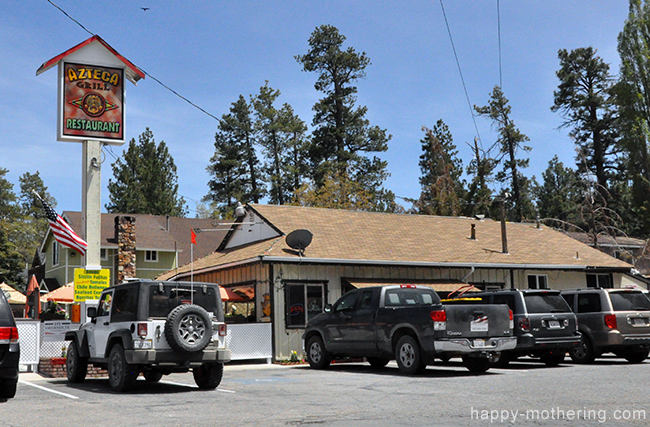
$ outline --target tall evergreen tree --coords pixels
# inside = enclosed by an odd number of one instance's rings
[[[493,201],[492,196],[492,191],[489,184],[493,179],[493,172],[496,166],[495,161],[485,152],[480,147],[476,138],[472,147],[472,159],[468,165],[466,170],[468,175],[472,177],[469,183],[468,188],[465,194],[465,205],[464,216],[484,215],[488,214]]]
[[[616,137],[615,116],[609,95],[613,82],[609,70],[609,65],[596,55],[596,50],[591,47],[574,49],[570,52],[564,49],[559,50],[560,68],[556,73],[560,81],[558,90],[554,92],[554,104],[551,111],[560,111],[565,119],[563,125],[571,128],[570,135],[577,145],[578,159],[578,173],[590,172],[594,174],[600,187],[609,189],[612,171],[616,169]]]
[[[419,180],[421,187],[421,194],[415,205],[421,214],[456,216],[461,213],[464,190],[461,178],[462,170],[462,162],[457,157],[458,153],[451,134],[447,126],[442,120],[438,120],[433,129],[423,128],[426,136],[421,141],[423,153],[420,157],[419,165],[422,174]]]
[[[302,65],[304,71],[317,73],[318,77],[314,88],[326,95],[313,106],[315,113],[312,123],[314,127],[310,152],[310,158],[313,165],[313,177],[316,187],[322,186],[327,176],[346,176],[365,187],[377,200],[376,205],[394,205],[394,194],[384,189],[382,184],[388,175],[386,170],[387,164],[374,154],[386,151],[390,136],[384,130],[370,124],[366,118],[367,108],[355,106],[357,89],[353,82],[365,77],[365,69],[371,62],[364,52],[359,53],[351,47],[343,50],[343,44],[346,39],[334,26],[322,25],[313,32],[309,40],[310,50],[304,55],[299,55],[294,58]]]
[[[259,203],[265,193],[262,168],[256,152],[257,132],[254,126],[252,107],[246,100],[242,94],[238,99],[231,104],[230,111],[221,118],[215,138],[215,152],[206,168],[211,177],[208,183],[209,193],[201,200],[214,204],[219,212],[224,217],[232,217],[237,202],[246,203],[250,202]]]
[[[18,250],[11,236],[20,225],[17,221],[20,214],[16,204],[17,197],[13,189],[13,184],[6,179],[7,169],[0,167],[0,282],[5,282],[11,285],[18,285],[23,284],[25,279],[21,275],[25,266],[26,260]]]
[[[281,91],[270,88],[267,81],[265,85],[260,88],[259,94],[252,98],[252,103],[255,113],[255,127],[259,144],[262,148],[265,159],[263,170],[269,185],[269,201],[274,204],[284,204],[289,202],[294,192],[301,183],[306,173],[304,134],[306,130],[306,126],[294,113],[292,108],[286,103],[278,110],[274,105]]]
[[[110,203],[105,206],[109,212],[180,216],[185,216],[187,212],[184,198],[178,194],[177,171],[174,161],[164,141],[157,144],[151,131],[147,127],[136,144],[135,138],[130,140],[128,148],[124,153],[124,159],[118,158],[112,165],[114,181],[110,178],[108,185]]]
[[[566,230],[570,229],[579,222],[577,217],[578,207],[581,202],[578,181],[579,180],[577,172],[572,169],[567,167],[559,160],[557,154],[549,161],[547,169],[542,174],[543,182],[534,189],[534,193],[536,197],[540,217],[545,220],[551,220],[553,226]]]
[[[521,221],[534,211],[528,200],[528,196],[523,191],[522,183],[525,179],[519,169],[528,167],[529,159],[518,158],[519,150],[526,152],[531,150],[530,146],[522,145],[530,139],[518,130],[511,119],[511,108],[500,87],[496,85],[491,95],[491,99],[485,107],[474,107],[478,114],[490,118],[500,133],[496,143],[498,150],[497,160],[503,164],[503,169],[497,173],[496,178],[499,182],[506,183],[512,192],[513,211],[508,218],[515,221]]]
[[[619,82],[615,85],[616,102],[620,117],[621,137],[619,143],[625,152],[623,156],[627,162],[625,168],[632,183],[632,205],[626,210],[631,212],[636,223],[631,232],[642,235],[650,234],[650,39],[650,3],[643,0],[630,0],[628,17],[622,31],[618,37],[618,50],[621,61]]]

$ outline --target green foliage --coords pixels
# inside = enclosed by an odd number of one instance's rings
[[[565,119],[563,126],[571,127],[570,135],[577,145],[577,158],[578,172],[582,173],[589,172],[594,174],[599,185],[604,188],[609,188],[612,172],[616,167],[616,144],[617,132],[614,112],[612,108],[610,93],[612,86],[612,78],[609,72],[609,65],[596,55],[596,50],[591,47],[574,49],[570,52],[564,49],[559,50],[560,68],[556,73],[560,81],[558,90],[554,92],[554,104],[551,111],[560,111]]]
[[[129,213],[176,216],[185,216],[187,212],[184,199],[178,195],[178,188],[176,167],[164,141],[157,144],[151,131],[147,128],[140,136],[137,144],[135,139],[131,139],[127,150],[122,158],[118,158],[112,165],[114,181],[110,178],[108,185],[110,203],[105,206],[108,211],[114,213]]]
[[[278,110],[274,104],[281,91],[270,88],[267,81],[260,89],[260,93],[251,100],[255,111],[255,128],[257,132],[257,138],[265,158],[263,171],[269,185],[269,199],[270,203],[282,205],[289,202],[293,193],[304,179],[307,173],[308,167],[306,157],[307,142],[305,138],[306,126],[293,111],[291,105],[285,104]]]
[[[577,213],[580,200],[580,195],[578,189],[578,174],[573,169],[566,167],[559,160],[556,154],[549,162],[547,168],[542,174],[543,182],[534,189],[540,216],[543,220],[551,220],[554,222],[553,226],[567,230],[574,224],[578,222]]]
[[[628,18],[618,38],[618,50],[621,62],[619,80],[614,89],[616,103],[619,111],[621,136],[619,143],[625,154],[627,177],[632,182],[632,190],[630,196],[631,205],[626,210],[635,213],[631,217],[637,221],[628,230],[633,233],[646,235],[650,234],[650,166],[650,30],[650,3],[639,0],[630,0]]]
[[[338,209],[383,212],[403,212],[403,208],[396,203],[394,193],[386,191],[382,193],[371,191],[364,185],[344,174],[334,173],[325,177],[323,184],[319,188],[306,182],[295,191],[291,205]]]
[[[388,175],[386,171],[387,163],[381,160],[372,153],[385,152],[390,137],[385,130],[371,125],[365,117],[368,108],[355,105],[357,89],[353,82],[365,76],[365,69],[371,62],[364,52],[359,53],[352,47],[343,50],[343,44],[346,39],[334,26],[322,25],[314,30],[309,40],[309,51],[304,55],[299,55],[294,58],[302,65],[304,71],[316,73],[318,77],[314,87],[325,95],[312,107],[315,113],[312,123],[314,127],[309,153],[312,166],[312,178],[317,188],[325,184],[326,177],[344,176],[365,187],[366,191],[377,193],[374,198],[381,199],[388,193],[382,186]]]
[[[511,119],[511,108],[500,87],[495,86],[487,106],[482,107],[474,106],[478,114],[490,118],[500,134],[494,146],[499,150],[495,161],[503,164],[502,170],[497,173],[496,180],[502,183],[508,183],[512,192],[512,199],[514,212],[509,217],[516,221],[522,221],[530,211],[528,196],[522,191],[526,190],[522,185],[523,176],[519,170],[528,167],[529,159],[518,158],[518,151],[530,151],[531,147],[522,144],[530,139],[518,130]]]
[[[438,120],[433,129],[423,128],[426,136],[421,141],[423,154],[421,155],[419,164],[422,174],[419,180],[422,190],[419,198],[414,204],[420,214],[436,215],[457,216],[461,213],[464,193],[464,183],[461,179],[462,169],[462,162],[457,157],[458,152],[453,142],[453,138],[447,126],[442,120]]]

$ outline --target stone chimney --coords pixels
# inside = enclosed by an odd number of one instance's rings
[[[115,240],[117,241],[118,249],[116,260],[116,275],[115,284],[122,283],[125,279],[136,277],[136,245],[135,222],[135,218],[131,216],[115,216]]]

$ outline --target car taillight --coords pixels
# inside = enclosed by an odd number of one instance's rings
[[[0,327],[0,344],[4,344],[17,343],[18,341],[18,331],[16,327]]]
[[[446,330],[446,312],[443,310],[436,310],[430,312],[430,316],[433,321],[434,329],[435,330]]]
[[[519,328],[523,331],[530,331],[531,327],[530,322],[530,318],[526,317],[523,317],[518,320]]]
[[[224,324],[220,324],[218,329],[219,335],[220,336],[224,337],[227,336],[227,326],[224,322]]]
[[[612,314],[608,314],[604,316],[604,321],[606,326],[611,329],[617,329],[617,324],[616,315]]]
[[[402,284],[401,286],[400,284],[400,288],[416,288],[416,286],[414,285],[406,285]]]
[[[514,319],[513,312],[513,311],[509,309],[509,327],[510,329],[514,329],[514,322],[513,317]]]
[[[147,336],[148,332],[148,327],[147,323],[139,323],[138,326],[137,330],[138,334],[141,338],[145,338]]]

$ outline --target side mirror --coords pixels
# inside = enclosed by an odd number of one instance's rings
[[[324,312],[331,312],[332,310],[332,305],[330,304],[325,304],[324,308]]]
[[[87,310],[87,317],[93,319],[97,317],[97,307],[88,307]]]

